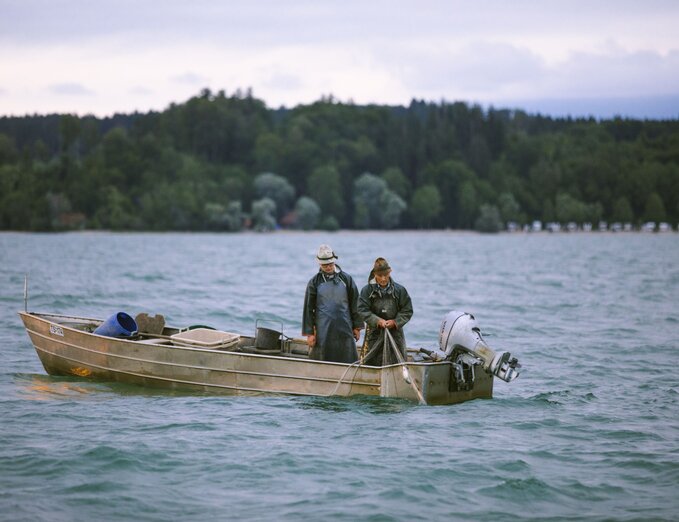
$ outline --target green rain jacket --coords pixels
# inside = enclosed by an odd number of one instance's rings
[[[373,280],[361,290],[358,302],[358,313],[369,327],[369,333],[367,337],[368,351],[378,344],[382,348],[384,341],[384,330],[376,326],[380,318],[387,320],[393,319],[399,328],[389,330],[403,356],[406,357],[406,348],[405,337],[403,333],[403,327],[411,318],[413,314],[413,308],[411,299],[406,288],[391,279],[386,288],[382,288]],[[397,362],[396,357],[389,351],[385,355],[380,347],[367,362],[367,364],[379,366],[383,364],[393,364]]]

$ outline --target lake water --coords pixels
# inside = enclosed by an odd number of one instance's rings
[[[213,234],[0,234],[0,519],[33,521],[146,520],[679,520],[679,234],[551,234],[482,236],[466,232]],[[409,344],[435,348],[441,318],[453,308],[473,312],[492,347],[513,352],[523,365],[523,374],[510,385],[496,380],[494,399],[437,407],[375,398],[225,397],[171,394],[130,386],[47,376],[15,312],[23,308],[23,273],[29,273],[30,310],[104,318],[117,311],[162,313],[171,325],[208,324],[221,329],[253,333],[256,317],[282,322],[287,335],[299,335],[304,287],[315,271],[314,250],[326,241],[339,253],[339,264],[362,285],[376,256],[386,256],[393,268],[393,278],[408,287],[416,312],[405,331]]]

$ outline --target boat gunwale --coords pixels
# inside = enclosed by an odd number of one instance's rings
[[[40,319],[42,319],[48,322],[53,322],[44,317],[49,317],[65,319],[75,319],[83,321],[97,322],[101,323],[103,320],[96,318],[92,318],[59,314],[41,312],[25,311],[20,311],[17,313],[21,316],[24,315],[28,315]]]

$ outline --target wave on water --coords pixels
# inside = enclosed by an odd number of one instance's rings
[[[141,274],[133,272],[125,272],[121,275],[125,278],[134,281],[149,283],[162,282],[171,280],[166,274],[162,273],[145,273]]]

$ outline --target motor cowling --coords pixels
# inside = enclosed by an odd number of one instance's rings
[[[483,338],[479,327],[473,315],[465,312],[451,311],[444,318],[441,325],[439,336],[439,350],[445,354],[446,358],[450,359],[457,353],[468,352],[481,359],[483,368],[493,375],[507,382],[514,380],[519,374],[519,370],[521,366],[516,358],[512,358],[509,352],[496,352],[489,347]]]

